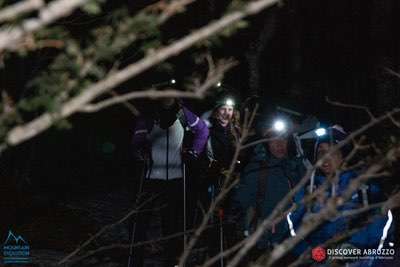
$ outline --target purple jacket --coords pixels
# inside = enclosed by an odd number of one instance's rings
[[[181,113],[183,116],[183,120],[185,123],[184,127],[188,127],[193,133],[193,139],[189,147],[186,147],[186,149],[192,149],[199,154],[203,152],[206,146],[209,134],[208,128],[205,122],[200,118],[193,113],[186,107],[182,106],[181,109]],[[151,145],[147,137],[152,130],[154,125],[154,121],[145,118],[141,116],[137,118],[133,130],[132,144],[133,150],[135,154],[144,150],[150,151]]]

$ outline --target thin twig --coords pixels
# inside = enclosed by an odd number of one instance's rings
[[[364,110],[369,116],[371,120],[375,120],[376,118],[372,113],[368,107],[360,105],[351,104],[347,104],[336,101],[333,101],[326,97],[327,104],[328,103],[332,105],[341,107],[357,109]]]
[[[132,215],[137,213],[140,212],[140,209],[150,202],[156,198],[156,196],[152,196],[143,202],[132,210],[119,220],[118,221],[111,224],[105,226],[99,231],[94,235],[92,236],[81,245],[77,248],[71,253],[58,262],[59,266],[67,262],[68,261],[83,249],[93,242],[96,239],[109,229],[114,227],[122,223],[132,216]]]
[[[92,256],[115,248],[126,249],[130,248],[132,246],[129,244],[114,244],[106,246],[105,246],[92,250],[88,251],[83,255],[73,260],[69,260],[69,265],[73,265],[79,262]],[[190,229],[183,232],[184,231],[181,232],[172,234],[155,239],[134,243],[133,246],[135,248],[147,245],[151,245],[151,244],[163,242],[174,238],[180,237],[186,234],[190,234],[196,231],[196,229]],[[214,227],[214,225],[210,225],[206,228],[210,228]]]
[[[136,91],[128,93],[121,95],[116,95],[113,97],[94,104],[88,104],[84,106],[79,111],[89,113],[96,112],[108,107],[121,103],[128,103],[127,101],[133,99],[148,98],[152,99],[163,98],[192,98],[199,99],[204,97],[207,91],[213,86],[223,77],[224,73],[237,64],[234,62],[227,62],[229,63],[224,63],[218,66],[216,71],[213,76],[209,77],[202,85],[198,87],[193,91],[182,91],[170,89],[171,90],[164,90],[148,89],[140,91]]]

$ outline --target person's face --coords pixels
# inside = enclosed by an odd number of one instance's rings
[[[268,148],[271,154],[276,158],[281,159],[287,157],[288,151],[288,143],[286,139],[278,138],[276,139],[270,140],[268,143]]]
[[[224,105],[220,107],[219,107],[217,111],[217,117],[218,119],[224,126],[228,124],[231,120],[232,119],[234,110],[232,106]]]
[[[323,161],[322,165],[320,169],[326,176],[330,176],[334,174],[337,169],[339,168],[343,161],[343,159],[342,155],[340,151],[336,151],[333,153]],[[323,143],[319,145],[317,153],[317,158],[318,160],[322,158],[326,153],[328,153],[331,148],[331,145],[327,143]]]

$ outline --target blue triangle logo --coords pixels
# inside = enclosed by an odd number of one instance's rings
[[[3,243],[8,244],[12,243],[17,244],[21,244],[19,243],[27,244],[27,243],[19,234],[18,236],[14,235],[12,231],[10,229],[8,235],[8,236],[5,242]]]

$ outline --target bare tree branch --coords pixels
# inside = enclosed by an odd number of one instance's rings
[[[386,67],[387,68],[384,68],[388,73],[398,78],[400,78],[400,74],[399,73],[394,71],[394,70],[391,69]]]
[[[332,105],[341,107],[357,109],[364,110],[369,116],[371,120],[375,120],[376,118],[372,113],[368,107],[360,105],[348,104],[342,103],[337,101],[333,101],[326,97],[327,104],[328,103]]]
[[[90,237],[90,238],[77,248],[71,253],[58,262],[59,265],[66,263],[68,261],[83,249],[93,242],[94,240],[100,236],[109,229],[114,227],[122,223],[132,216],[132,215],[137,213],[141,211],[141,207],[142,208],[147,204],[156,198],[156,196],[152,196],[143,202],[132,210],[119,220],[118,221],[111,224],[105,226],[99,231],[94,235]]]
[[[247,240],[248,239],[244,239],[242,240],[230,248],[229,249],[225,249],[224,252],[220,253],[219,253],[206,261],[201,267],[209,267],[211,266],[215,263],[222,257],[226,257],[232,254],[238,250],[244,245]]]
[[[85,105],[100,95],[108,91],[122,83],[134,77],[157,64],[162,62],[167,59],[178,54],[196,44],[216,34],[226,28],[238,22],[248,16],[253,15],[277,3],[279,0],[259,0],[248,3],[242,10],[231,13],[214,22],[199,29],[166,47],[159,50],[115,73],[85,89],[82,93],[65,103],[57,113],[45,113],[25,125],[15,127],[8,132],[6,139],[7,145],[14,146],[39,134],[49,128],[56,120],[68,117],[77,112]],[[56,2],[69,3],[64,10],[71,10],[72,2],[77,6],[85,1],[71,0],[59,0]],[[1,46],[1,41],[5,42],[0,31],[0,49],[11,42],[7,42]],[[18,33],[8,37],[13,40],[20,37],[23,33]],[[56,16],[48,16],[47,21]]]
[[[6,7],[0,10],[0,23],[2,23],[6,21],[12,21],[26,13],[28,13],[36,10],[42,8],[45,4],[43,0],[25,0],[16,3],[12,5]]]
[[[139,110],[137,110],[137,109],[134,105],[127,101],[124,101],[123,104],[134,116],[139,116],[140,114]],[[119,97],[120,95],[116,92],[114,91],[116,90],[112,90],[111,92],[110,90],[110,95],[112,95],[114,97]]]
[[[153,99],[169,97],[180,98],[203,98],[208,90],[223,78],[224,73],[237,64],[233,61],[230,61],[226,63],[220,63],[216,68],[214,73],[209,73],[209,74],[206,80],[203,84],[197,87],[191,87],[192,91],[166,90],[161,91],[154,89],[149,89],[141,91],[136,91],[122,95],[115,96],[109,99],[93,104],[87,104],[79,110],[82,112],[96,112],[100,110],[111,106],[117,104],[121,103],[125,103],[132,99],[145,98],[149,98]]]
[[[204,96],[204,95],[208,89],[214,86],[220,81],[223,79],[225,73],[229,71],[233,67],[237,66],[238,62],[232,59],[228,59],[226,60],[222,59],[217,62],[217,64],[214,64],[213,60],[208,59],[209,68],[206,79],[201,84],[189,85],[188,87],[191,91],[198,92],[196,93]]]
[[[61,18],[69,15],[76,9],[88,2],[90,0],[56,0],[51,2],[47,5],[39,10],[39,16],[36,18],[32,18],[24,20],[19,26],[15,27],[10,26],[10,28],[6,29],[0,31],[0,53],[5,50],[14,50],[18,48],[18,44],[24,37],[37,31],[47,26]]]
[[[73,265],[81,261],[100,253],[103,252],[114,249],[129,249],[131,246],[131,244],[110,244],[112,245],[103,246],[99,248],[88,251],[83,255],[75,259],[71,260],[68,261],[70,265]],[[173,238],[181,237],[182,236],[186,234],[190,234],[196,231],[196,229],[189,229],[189,230],[165,236],[155,239],[153,239],[145,241],[138,242],[133,244],[133,247],[139,247],[169,240]],[[214,227],[214,225],[210,225],[206,228],[210,228]]]
[[[162,91],[154,89],[148,89],[141,91],[136,91],[122,95],[116,96],[106,100],[100,102],[95,104],[90,104],[86,105],[79,109],[80,112],[92,113],[111,106],[128,101],[132,99],[148,98],[152,99],[163,98],[199,98],[203,97],[196,92],[173,90],[164,90]]]
[[[327,247],[333,244],[335,244],[342,241],[343,240],[354,234],[363,227],[359,227],[350,230],[345,233],[342,233],[336,236],[335,236],[322,244],[320,245],[323,247]],[[312,254],[310,253],[312,249],[310,248],[307,249],[307,250],[302,253],[303,254],[299,256],[298,259],[290,264],[289,267],[294,267],[302,265],[305,261],[311,258],[310,255]]]
[[[166,21],[175,14],[183,12],[186,6],[196,1],[197,0],[175,0],[165,7],[159,19],[159,23],[163,23]]]
[[[370,204],[361,208],[352,210],[348,210],[338,213],[338,215],[334,218],[333,219],[335,220],[339,218],[349,217],[364,213],[373,209],[386,206],[389,200],[386,201],[372,204]],[[394,207],[393,205],[392,208]]]
[[[400,128],[400,122],[393,117],[393,115],[389,114],[388,115],[389,117],[392,122],[396,127]]]

